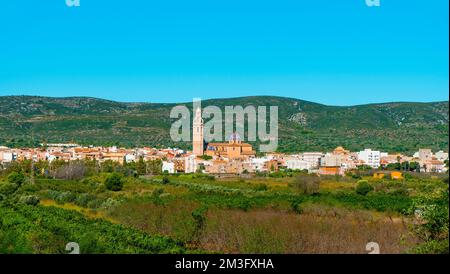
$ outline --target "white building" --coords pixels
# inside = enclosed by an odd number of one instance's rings
[[[318,168],[320,164],[320,160],[324,154],[321,152],[305,152],[301,154],[300,155],[300,160],[307,161],[310,166],[311,169],[316,169]]]
[[[190,155],[186,157],[185,158],[185,173],[193,173],[197,171],[198,167],[197,160],[195,155]]]
[[[290,158],[285,161],[288,169],[297,170],[305,170],[305,169],[309,171],[312,168],[310,162],[306,161],[296,158]]]
[[[320,166],[331,167],[341,166],[343,161],[344,156],[340,154],[326,153],[325,156],[324,154],[320,160]]]
[[[132,154],[126,154],[125,156],[125,160],[127,163],[134,162],[136,159],[136,155]]]
[[[362,161],[367,165],[373,168],[378,168],[380,167],[380,163],[381,155],[380,151],[374,151],[370,149],[366,149],[363,151],[358,152],[358,160]]]
[[[171,162],[163,161],[162,164],[163,164],[162,167],[162,171],[163,173],[167,171],[167,173],[173,174],[174,172],[175,174],[175,166],[173,162]]]
[[[419,160],[422,162],[423,162],[427,161],[432,160],[432,156],[433,156],[431,149],[419,149],[418,156]]]
[[[255,172],[262,172],[267,171],[266,163],[271,160],[267,157],[260,157],[258,158],[252,158],[250,159],[250,163],[251,169]]]
[[[441,151],[436,152],[435,155],[434,155],[437,160],[442,161],[448,160],[449,156],[449,154],[441,150]]]
[[[0,162],[7,163],[11,162],[12,160],[13,162],[14,156],[12,152],[1,152],[0,150]]]

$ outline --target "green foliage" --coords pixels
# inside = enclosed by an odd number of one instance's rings
[[[118,191],[122,190],[123,186],[123,180],[121,175],[117,173],[113,173],[109,175],[108,175],[107,179],[106,177],[105,184],[107,189],[113,191]]]
[[[80,253],[130,253],[134,254],[145,253],[149,254],[160,253],[183,253],[187,251],[181,244],[163,236],[151,236],[146,233],[102,220],[87,219],[82,214],[75,212],[53,207],[31,206],[19,204],[8,208],[0,206],[0,253],[67,253],[64,246],[69,242],[76,242],[80,244]]]
[[[261,183],[259,183],[255,185],[254,188],[257,191],[267,191],[268,189],[267,184]]]
[[[168,176],[163,176],[162,180],[162,184],[166,184],[170,183],[170,178],[169,180]]]
[[[0,182],[0,194],[7,196],[12,194],[20,187],[17,184],[8,182]]]
[[[34,195],[24,195],[19,198],[19,203],[35,206],[39,204],[39,197],[38,197]]]
[[[194,227],[192,239],[195,241],[199,240],[204,229],[206,224],[206,213],[209,207],[203,206],[199,208],[198,208],[192,212],[192,216],[194,220]]]
[[[358,181],[355,191],[360,195],[366,196],[364,195],[366,195],[370,192],[374,190],[374,188],[369,184],[367,180],[362,180]]]
[[[8,182],[12,183],[10,184],[15,184],[19,186],[23,184],[25,181],[25,177],[23,173],[21,172],[16,172],[14,171],[9,174],[7,178]]]
[[[429,147],[434,150],[448,150],[448,122],[448,111],[448,102],[424,103],[396,103],[338,107],[322,105],[296,99],[265,96],[259,96],[203,101],[204,106],[214,105],[223,108],[230,105],[265,105],[277,106],[284,111],[279,112],[280,139],[278,148],[280,152],[317,151],[331,150],[340,144],[354,152],[369,147],[395,152],[414,152],[420,147]],[[186,149],[191,145],[185,142],[173,142],[170,137],[170,126],[172,121],[169,115],[174,104],[162,104],[146,103],[138,104],[122,103],[90,98],[51,98],[24,96],[0,96],[0,128],[0,143],[7,146],[24,147],[38,145],[40,139],[50,142],[67,142],[74,140],[83,145],[115,145],[129,147],[151,144],[162,147],[178,147]],[[397,123],[398,117],[405,117],[400,128]],[[161,174],[159,169],[149,170],[153,174]],[[34,140],[29,132],[32,127]],[[106,172],[118,171],[110,168]],[[258,142],[251,142],[257,148]]]
[[[207,155],[203,155],[200,157],[204,160],[210,160],[213,158],[211,156]]]
[[[433,240],[423,243],[416,247],[411,250],[410,249],[410,253],[423,254],[449,254],[449,241],[450,240],[447,239],[443,240]]]
[[[294,212],[298,214],[302,214],[303,212],[303,210],[301,206],[302,201],[298,199],[296,199],[291,202],[291,207]]]
[[[449,198],[448,185],[447,190],[442,192],[438,197],[434,196],[429,196],[419,197],[415,199],[410,209],[412,211],[416,214],[417,223],[415,227],[415,234],[426,242],[411,251],[415,253],[443,253],[448,254],[449,250],[448,248],[449,240]]]

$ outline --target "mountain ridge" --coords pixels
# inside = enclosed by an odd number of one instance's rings
[[[294,98],[275,96],[247,96],[230,98],[208,99],[202,100],[202,106],[217,105],[222,109],[227,105],[275,105],[279,107],[279,151],[292,152],[317,150],[326,151],[340,145],[352,150],[362,149],[366,147],[393,152],[412,152],[421,147],[429,147],[436,150],[440,149],[448,151],[448,139],[449,101],[427,102],[394,102],[374,103],[350,106],[332,106]],[[22,96],[0,96],[0,145],[17,146],[32,146],[44,141],[53,142],[65,142],[74,141],[81,144],[135,146],[174,146],[189,149],[191,144],[171,142],[169,134],[170,125],[174,121],[169,118],[170,108],[176,105],[184,105],[191,109],[193,102],[177,103],[128,102],[119,102],[101,98],[77,96],[66,97]]]

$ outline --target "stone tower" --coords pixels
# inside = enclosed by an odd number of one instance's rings
[[[204,147],[203,122],[201,110],[200,108],[197,108],[194,115],[193,122],[193,154],[200,156],[204,154]]]

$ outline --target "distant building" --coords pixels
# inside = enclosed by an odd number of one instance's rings
[[[311,169],[316,169],[318,168],[320,164],[320,160],[323,156],[324,154],[321,152],[305,152],[299,155],[301,160],[308,162],[309,166],[310,164]]]
[[[203,120],[201,116],[202,115],[201,110],[200,108],[197,108],[193,119],[193,154],[199,156],[203,155],[204,153],[204,134],[203,130],[204,130]]]
[[[288,169],[297,170],[309,170],[311,169],[311,165],[310,162],[302,160],[298,158],[290,158],[285,160],[286,164],[286,166]]]
[[[320,165],[323,166],[330,167],[337,166],[341,166],[343,159],[342,155],[338,154],[337,155],[332,153],[326,153],[320,160]]]
[[[321,166],[318,173],[321,175],[343,175],[343,171],[340,166],[333,166],[335,167],[329,166]]]
[[[380,167],[380,163],[381,155],[380,151],[374,151],[370,149],[366,149],[363,151],[358,152],[358,160],[362,161],[364,164],[376,169]]]
[[[185,161],[184,163],[185,173],[193,173],[197,171],[198,167],[196,157],[195,155],[188,155],[190,156],[186,156],[184,160]]]
[[[214,157],[219,157],[232,159],[237,158],[247,158],[251,156],[255,156],[256,152],[253,149],[251,145],[247,143],[243,143],[237,133],[233,133],[229,138],[228,143],[208,143],[206,153],[206,155]]]
[[[441,150],[441,151],[436,152],[434,156],[435,156],[436,159],[440,161],[444,161],[449,159],[449,154]]]
[[[162,170],[163,174],[165,172],[172,174],[175,173],[175,166],[173,162],[171,162],[163,161],[162,164]]]
[[[429,172],[442,173],[446,171],[445,165],[444,162],[434,159],[427,161],[424,162],[423,167],[423,168],[425,172]]]
[[[432,153],[431,149],[419,149],[418,156],[419,160],[422,162],[423,162],[427,161],[432,160]]]

